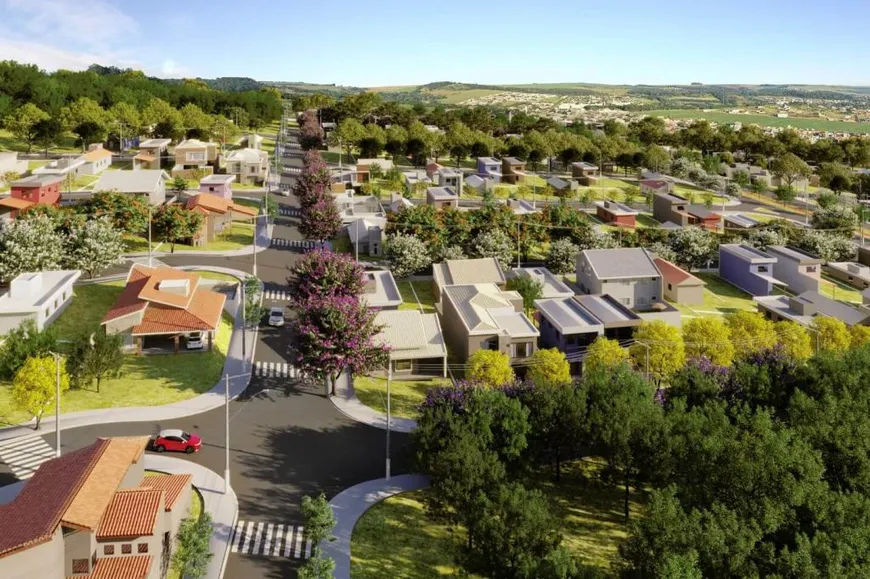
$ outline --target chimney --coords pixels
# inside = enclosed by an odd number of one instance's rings
[[[789,297],[789,308],[802,315],[807,316],[815,315],[817,312],[817,308],[815,304],[799,297]]]
[[[159,282],[157,290],[185,297],[189,296],[190,286],[189,279],[167,279]]]
[[[42,284],[43,278],[42,273],[25,273],[21,274],[12,280],[10,287],[9,296],[14,299],[18,299],[27,298],[36,294],[42,289]]]

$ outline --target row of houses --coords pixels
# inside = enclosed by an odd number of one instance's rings
[[[251,135],[247,137],[248,146],[229,151],[219,156],[219,144],[197,139],[187,139],[180,142],[170,151],[172,139],[148,139],[139,143],[139,151],[133,159],[133,169],[159,170],[165,168],[169,158],[174,158],[174,164],[171,170],[172,177],[180,176],[188,179],[204,172],[208,175],[213,174],[216,168],[224,168],[225,174],[234,176],[236,182],[244,184],[262,184],[267,180],[270,165],[268,152],[259,149],[262,138],[258,135]]]

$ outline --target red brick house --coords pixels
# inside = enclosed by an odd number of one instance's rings
[[[14,181],[10,183],[11,195],[12,198],[28,201],[35,204],[58,205],[60,201],[60,190],[63,177],[58,175],[34,175]]]
[[[609,224],[633,229],[636,225],[636,217],[638,212],[630,207],[624,204],[610,200],[606,200],[596,203],[596,216],[603,222]]]

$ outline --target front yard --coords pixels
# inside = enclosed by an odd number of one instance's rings
[[[421,281],[398,281],[397,284],[404,303],[398,308],[401,310],[418,310],[422,307],[422,313],[436,313],[435,300],[433,283]]]
[[[175,251],[222,251],[239,249],[249,246],[253,243],[254,235],[254,225],[247,223],[233,223],[230,231],[222,233],[213,241],[201,246],[192,246],[184,244],[175,244]],[[163,250],[169,250],[169,244],[164,244]]]
[[[390,390],[391,414],[397,417],[408,418],[415,418],[417,414],[417,406],[425,400],[426,393],[429,389],[438,386],[447,386],[451,384],[450,379],[440,378],[430,378],[432,379],[409,380],[392,380]],[[386,412],[386,378],[364,377],[354,377],[354,389],[357,396],[363,404],[380,412]]]
[[[721,316],[738,310],[757,311],[756,305],[749,294],[732,285],[717,275],[709,273],[695,273],[696,276],[703,280],[707,284],[704,290],[704,304],[696,305],[673,304],[681,313],[683,318],[714,316]]]

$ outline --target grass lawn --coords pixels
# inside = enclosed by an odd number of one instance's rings
[[[233,223],[230,232],[219,235],[216,240],[197,247],[183,244],[175,244],[175,251],[219,251],[239,249],[251,245],[253,241],[254,225],[245,223]],[[165,244],[164,248],[169,250],[169,245]]]
[[[463,529],[433,523],[426,517],[423,500],[426,490],[394,496],[372,507],[357,523],[352,538],[351,574],[356,579],[419,579],[435,577],[464,576],[455,561],[465,538]],[[552,483],[548,472],[524,482],[528,485],[540,489],[549,499],[552,513],[561,524],[564,545],[584,563],[608,570],[617,552],[618,545],[627,535],[623,512],[623,489],[601,483],[593,473],[603,465],[586,461],[565,465],[561,484]],[[634,491],[630,494],[631,516],[637,516],[645,499],[641,493]]]
[[[707,283],[704,292],[704,304],[698,305],[672,304],[680,310],[683,318],[717,316],[740,310],[757,311],[756,305],[749,294],[732,285],[717,275],[708,273],[696,273],[695,275]]]
[[[244,206],[256,208],[260,208],[262,204],[259,201],[251,199],[246,199],[234,198],[232,203]]]
[[[28,150],[28,145],[23,141],[13,136],[11,132],[5,129],[0,129],[0,151],[16,151],[26,153]],[[48,152],[80,152],[81,148],[75,145],[75,137],[70,133],[66,133],[60,140],[60,146],[50,148]],[[34,145],[33,152],[40,153],[45,152]]]
[[[401,310],[418,310],[421,305],[424,313],[435,313],[435,305],[434,289],[431,283],[424,282],[398,281],[397,284],[404,302],[399,308]]]
[[[132,168],[132,161],[127,161],[123,162],[114,163],[109,166],[107,170],[128,170]]]
[[[260,184],[239,183],[233,182],[231,185],[232,190],[239,190],[241,191],[246,190],[263,189],[264,185]]]
[[[414,418],[418,415],[416,408],[425,398],[426,393],[431,387],[449,385],[452,381],[442,378],[434,378],[419,380],[393,380],[390,387],[391,413],[397,417]],[[386,378],[365,377],[354,377],[354,389],[359,399],[367,406],[381,412],[386,412]]]
[[[349,156],[343,152],[340,155],[338,152],[328,151],[320,151],[322,157],[325,162],[330,163],[339,163],[339,155],[341,158],[341,162],[344,164],[353,164],[357,161],[353,155]]]
[[[197,270],[193,272],[197,274],[202,278],[206,279],[223,281],[233,283],[238,283],[238,278],[227,274],[220,273],[208,271],[201,271]]]
[[[124,235],[124,240],[127,247],[127,253],[147,252],[148,248],[148,243],[147,239],[141,236],[131,235]],[[153,238],[151,244],[153,250],[161,243]]]
[[[90,331],[98,326],[105,313],[109,310],[123,290],[125,284],[123,280],[111,282],[95,284],[75,285],[73,289],[73,299],[67,308],[51,326],[57,332],[60,339],[73,339],[86,331]]]
[[[83,175],[76,179],[73,185],[75,189],[81,189],[92,185],[96,183],[99,179],[99,175]]]
[[[820,293],[829,298],[852,303],[863,303],[861,292],[852,287],[832,278],[823,275],[820,284]]]
[[[637,227],[642,228],[658,228],[662,225],[649,215],[639,213],[636,217],[636,221]]]
[[[28,170],[32,171],[35,169],[42,167],[47,164],[48,160],[28,160]]]
[[[353,246],[350,241],[349,237],[346,232],[342,232],[331,242],[333,251],[337,253],[353,254]]]

